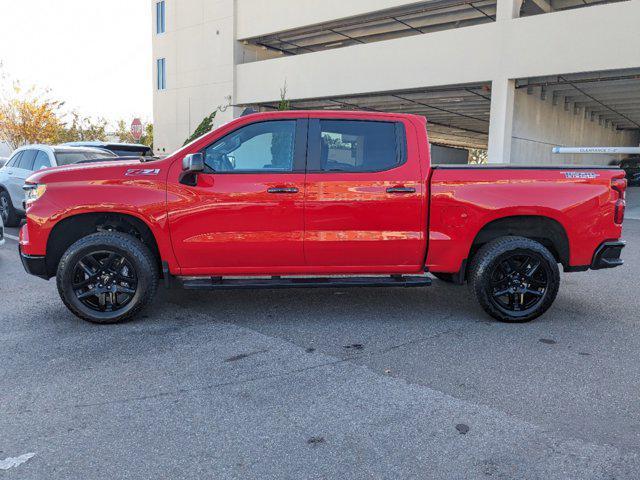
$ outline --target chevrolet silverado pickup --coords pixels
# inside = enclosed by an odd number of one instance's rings
[[[500,321],[525,322],[540,316],[551,306],[559,289],[560,271],[573,272],[620,266],[626,182],[623,171],[614,167],[431,166],[426,120],[414,115],[363,112],[293,111],[253,114],[235,120],[203,136],[164,159],[147,162],[127,161],[65,166],[34,173],[25,186],[27,220],[20,232],[20,255],[26,271],[45,279],[55,277],[61,299],[76,316],[96,323],[112,323],[131,318],[150,302],[160,283],[194,289],[329,287],[419,287],[431,284],[430,274],[447,283],[468,284],[483,310]]]

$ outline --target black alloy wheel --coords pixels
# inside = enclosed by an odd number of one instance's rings
[[[468,276],[470,288],[485,311],[498,320],[511,323],[521,323],[535,319],[548,310],[556,298],[560,282],[560,276],[557,259],[553,255],[544,245],[532,239],[515,236],[504,236],[491,241],[481,247],[472,258]]]
[[[491,300],[497,308],[512,316],[524,316],[531,312],[543,299],[548,290],[550,273],[548,267],[540,256],[533,252],[522,253],[516,252],[506,254],[497,260],[491,276]]]
[[[142,241],[131,235],[115,231],[101,231],[82,238],[73,243],[62,256],[57,268],[56,280],[59,293],[66,306],[77,316],[90,322],[106,324],[119,322],[132,318],[151,301],[158,287],[159,271],[159,261]]]
[[[123,256],[113,251],[99,250],[87,254],[76,262],[73,274],[73,290],[78,300],[89,309],[99,312],[115,312],[124,308],[134,298],[138,284],[137,275],[134,266]]]

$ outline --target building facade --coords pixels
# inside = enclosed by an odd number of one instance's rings
[[[552,146],[638,146],[640,135],[640,0],[608,2],[585,0],[435,0],[418,2],[399,0],[152,0],[154,73],[154,144],[158,154],[166,154],[181,146],[206,115],[217,110],[215,126],[238,116],[246,106],[267,110],[276,108],[281,96],[291,101],[291,108],[354,109],[416,113],[428,117],[431,143],[458,147],[487,149],[489,163],[606,163],[612,158],[604,156],[553,156]]]

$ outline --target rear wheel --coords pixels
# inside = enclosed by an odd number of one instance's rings
[[[526,322],[534,319],[543,314],[552,304],[557,296],[560,280],[558,265],[552,254],[541,243],[522,237],[502,237],[486,244],[476,254],[470,267],[469,284],[480,304],[487,313],[500,321],[515,323]]]
[[[156,261],[147,247],[134,237],[122,233],[109,231],[92,234],[77,241],[65,252],[59,264],[57,272],[57,285],[60,296],[67,307],[77,316],[85,320],[96,323],[114,323],[123,321],[132,317],[151,301],[157,289],[159,276]]]
[[[18,214],[13,206],[9,193],[3,190],[4,191],[0,191],[0,214],[2,218],[4,225],[8,227],[15,227],[19,225],[20,218]]]

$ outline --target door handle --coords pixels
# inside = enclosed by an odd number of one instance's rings
[[[281,194],[298,193],[298,188],[294,187],[272,187],[267,190],[268,193],[275,194]]]
[[[387,194],[388,193],[393,193],[402,194],[415,193],[416,189],[412,187],[405,187],[399,186],[397,187],[390,187],[386,189]]]

